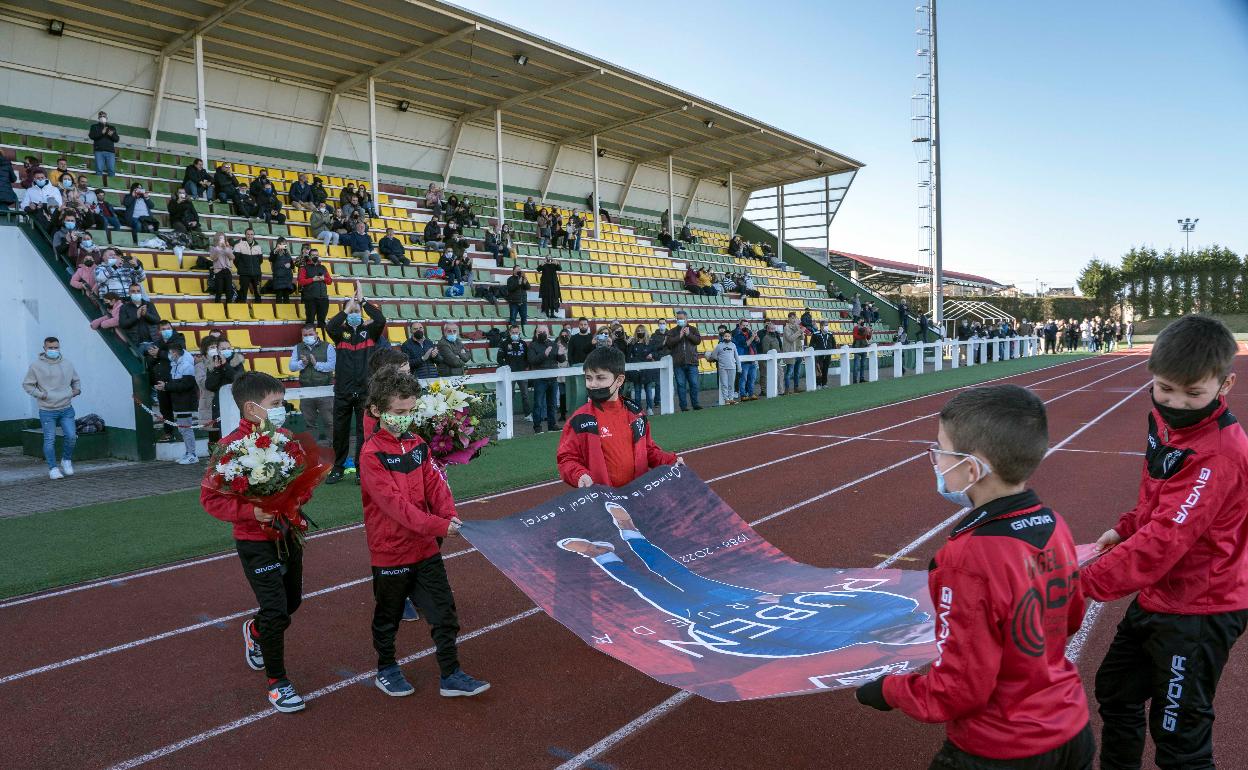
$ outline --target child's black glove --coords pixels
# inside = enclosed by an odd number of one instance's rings
[[[882,711],[891,711],[893,707],[890,706],[886,701],[883,694],[883,687],[884,677],[880,677],[863,685],[856,690],[856,698],[859,703],[876,709]]]

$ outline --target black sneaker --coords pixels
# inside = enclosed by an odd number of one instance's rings
[[[270,684],[268,692],[268,699],[275,709],[283,713],[294,713],[302,710],[307,706],[287,679],[281,679]]]
[[[243,626],[243,632],[245,644],[245,659],[249,667],[253,670],[259,671],[264,669],[264,661],[262,652],[254,631],[254,619],[248,619]]]
[[[695,411],[701,410],[702,408],[699,404],[694,404],[691,408]]]
[[[534,427],[534,434],[539,434],[543,432],[542,426],[536,425]]]
[[[324,483],[330,485],[336,484],[342,480],[344,473],[342,468],[335,467],[326,478]]]

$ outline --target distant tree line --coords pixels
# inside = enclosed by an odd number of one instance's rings
[[[1106,312],[1124,301],[1133,307],[1137,318],[1176,316],[1196,312],[1215,314],[1248,313],[1248,263],[1228,248],[1214,245],[1192,252],[1158,251],[1152,248],[1133,248],[1123,256],[1120,267],[1099,259],[1092,259],[1080,273],[1077,284],[1084,297],[1093,299],[1098,307]]]

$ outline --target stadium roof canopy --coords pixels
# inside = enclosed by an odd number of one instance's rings
[[[874,288],[895,288],[905,285],[929,281],[931,273],[929,266],[870,257],[841,251],[829,250],[829,266],[846,273],[857,271],[859,281]],[[989,278],[972,274],[943,270],[942,275],[945,283],[966,286],[991,291],[1004,290],[1006,286]]]
[[[333,95],[366,94],[369,77],[374,78],[379,101],[409,101],[412,108],[465,123],[493,125],[494,109],[502,109],[508,130],[568,146],[588,146],[597,133],[600,149],[639,164],[665,165],[670,153],[676,171],[703,180],[725,180],[731,170],[734,188],[752,190],[855,170],[862,163],[732,110],[525,31],[450,4],[420,0],[8,0],[4,7],[42,23],[52,16],[103,38],[153,51],[156,57],[189,52],[196,34],[202,35],[206,61],[274,72],[273,76],[326,89]],[[651,38],[637,43],[660,54],[663,45]]]

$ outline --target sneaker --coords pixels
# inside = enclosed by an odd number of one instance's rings
[[[283,713],[294,713],[302,710],[307,706],[287,679],[280,679],[269,684],[268,699],[275,709]]]
[[[702,408],[699,404],[694,404],[691,408],[695,411],[701,410]]]
[[[646,415],[650,417],[654,416],[654,409],[650,408],[646,410]]]
[[[341,468],[335,467],[326,478],[324,483],[328,485],[332,485],[341,481],[343,477],[343,471]]]
[[[405,599],[402,621],[409,622],[419,620],[419,615],[418,610],[410,598]]]
[[[62,472],[64,476],[70,476],[74,475],[74,469],[72,461],[68,459],[62,459],[61,466]]]
[[[539,434],[543,432],[543,428],[539,425],[535,425],[533,430],[534,434]]]
[[[199,461],[197,455],[187,454],[177,461],[177,464],[182,465],[186,465],[195,464]]]
[[[263,655],[254,628],[254,619],[248,619],[243,626],[243,633],[245,645],[245,659],[248,666],[253,670],[259,671],[264,669],[264,664]]]
[[[56,480],[64,478],[64,475],[60,469],[55,467],[49,469],[48,473],[49,479]]]
[[[374,682],[376,687],[388,696],[399,697],[410,695],[415,691],[413,686],[407,681],[397,664],[379,670]]]
[[[440,678],[440,695],[447,697],[468,697],[477,695],[489,689],[489,683],[473,678],[458,668],[451,676]]]

